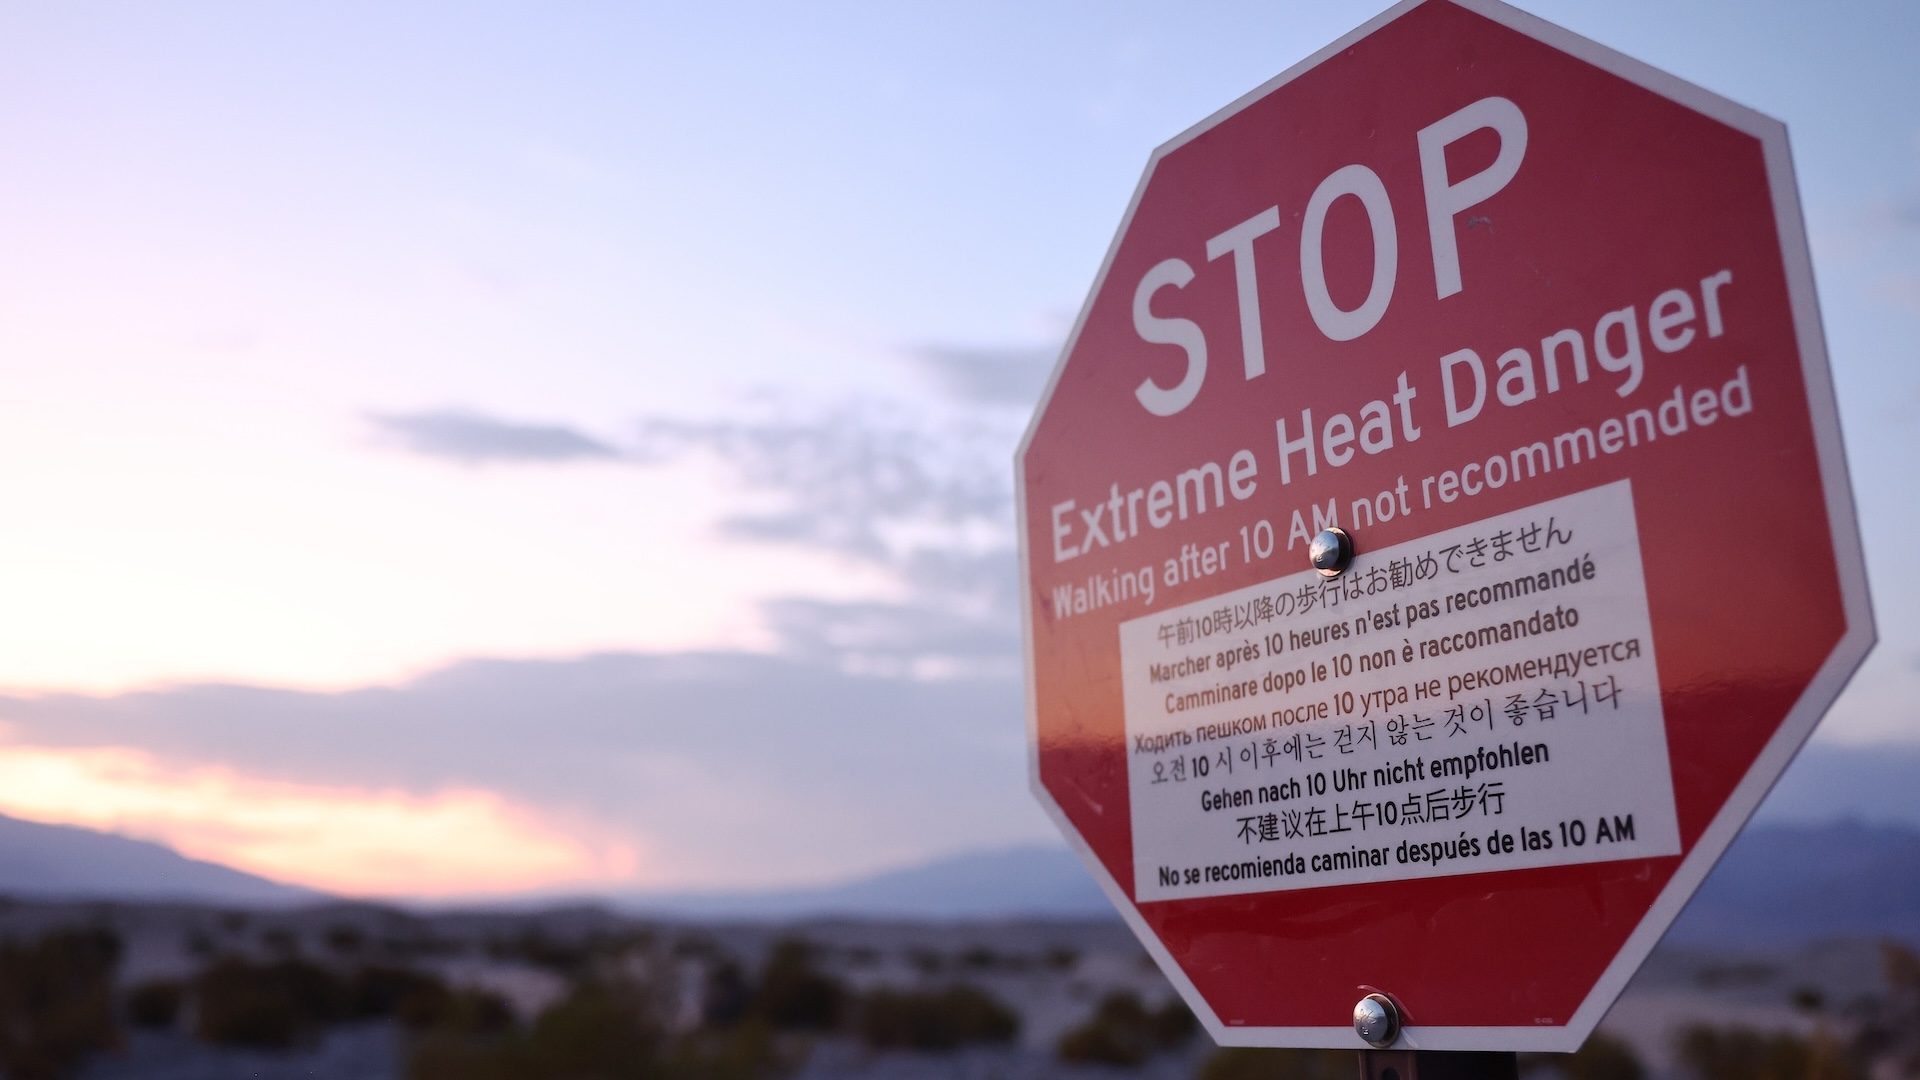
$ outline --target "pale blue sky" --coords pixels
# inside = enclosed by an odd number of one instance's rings
[[[1045,834],[1020,790],[1008,455],[1046,356],[1076,312],[1151,148],[1378,12],[1374,4],[565,5],[78,3],[0,8],[0,456],[1,686],[101,694],[103,715],[143,715],[126,690],[208,681],[328,693],[395,684],[470,658],[566,663],[593,653],[756,652],[850,680],[945,677],[1002,706],[926,719],[982,779],[966,813],[922,795],[928,828],[883,830],[782,862],[779,833],[683,822],[649,804],[513,777],[511,763],[407,770],[345,741],[323,765],[124,723],[73,736],[58,710],[0,710],[14,753],[47,776],[41,801],[11,810],[121,827],[281,873],[284,864],[211,846],[205,822],[225,800],[279,794],[304,807],[378,790],[537,847],[541,836],[599,837],[575,863],[527,862],[523,884],[795,881]],[[1920,453],[1920,74],[1920,5],[1577,2],[1523,7],[1785,121],[1795,144],[1883,641],[1821,739],[1920,741],[1920,576],[1908,554],[1920,515],[1910,464]],[[598,777],[608,792],[661,775],[725,778],[725,755],[703,744]],[[112,764],[154,790],[153,799],[86,817],[74,800]],[[825,712],[806,730],[858,759],[873,741]],[[297,722],[270,693],[249,721],[268,731]],[[636,731],[682,719],[602,702]],[[794,829],[829,796],[796,780]],[[343,854],[331,882],[386,889]],[[912,736],[868,764],[910,771]],[[793,731],[733,752],[772,762]],[[446,868],[445,889],[505,884]],[[168,794],[198,784],[215,793],[189,806]],[[491,730],[539,731],[534,711]]]

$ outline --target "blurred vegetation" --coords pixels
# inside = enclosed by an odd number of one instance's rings
[[[855,1000],[843,983],[819,969],[817,948],[796,938],[775,943],[756,979],[709,943],[683,943],[664,955],[647,934],[567,943],[525,935],[489,947],[495,957],[508,955],[570,974],[573,988],[524,1028],[459,1022],[455,1012],[423,1027],[408,1058],[409,1080],[749,1080],[782,1072],[793,1060],[778,1044],[784,1033],[826,1033],[843,1027]],[[707,979],[689,1028],[681,1014],[678,995],[634,975],[634,970],[674,971],[662,956],[703,960]]]
[[[667,1076],[659,1066],[662,1038],[643,999],[623,987],[608,987],[596,984],[578,987],[571,995],[544,1011],[529,1032],[510,1029],[495,1034],[446,1030],[431,1032],[416,1045],[408,1063],[409,1080],[512,1080],[527,1078],[616,1080]]]
[[[439,977],[404,968],[370,966],[360,969],[349,983],[352,1019],[392,1018],[410,1031],[438,1029],[487,1034],[503,1031],[512,1025],[514,1017],[510,1005],[496,993],[466,988],[452,989]]]
[[[129,1023],[135,1027],[150,1029],[171,1029],[178,1023],[187,989],[181,981],[169,979],[155,979],[134,986],[127,992],[126,1011]]]
[[[195,979],[194,998],[197,1009],[195,1034],[203,1040],[220,1044],[266,1048],[285,1048],[317,1035],[323,1025],[345,1019],[349,1014],[348,992],[340,979],[327,969],[297,959],[257,964],[234,956],[214,962]]]
[[[1058,1043],[1058,1054],[1064,1062],[1130,1067],[1138,1065],[1157,1053],[1179,1047],[1197,1031],[1198,1024],[1190,1010],[1177,997],[1157,1010],[1148,1010],[1135,992],[1116,990],[1102,998],[1089,1020],[1065,1033]]]
[[[566,996],[545,1009],[525,1029],[507,1025],[483,1029],[442,1022],[419,1030],[406,1065],[409,1080],[642,1080],[760,1080],[791,1071],[819,1036],[852,1034],[874,1049],[950,1050],[967,1043],[1011,1041],[1018,1032],[1019,1016],[985,991],[967,984],[916,990],[883,988],[861,996],[824,968],[825,952],[806,940],[791,938],[775,942],[755,971],[706,941],[680,941],[665,949],[641,938],[601,944],[565,962],[579,976]],[[695,962],[705,985],[692,989],[681,983],[681,963]],[[960,962],[969,967],[1004,967],[1003,957],[975,954]],[[515,942],[521,954],[560,955],[548,943]],[[880,958],[872,950],[854,963],[872,967]]]
[[[408,1080],[748,1080],[773,1074],[779,1061],[765,1027],[749,1022],[723,1032],[704,1027],[674,1035],[663,1021],[661,1003],[644,987],[632,982],[588,980],[576,986],[569,995],[543,1011],[529,1028],[465,1029],[443,1024],[419,1037],[406,1065]]]
[[[1573,1054],[1520,1054],[1520,1070],[1523,1075],[1550,1068],[1570,1080],[1644,1080],[1646,1073],[1645,1066],[1629,1043],[1603,1032],[1596,1032]]]
[[[120,941],[105,930],[73,930],[0,945],[0,1076],[30,1079],[69,1076],[92,1054],[124,1045],[120,1025],[223,1045],[280,1050],[311,1044],[335,1025],[371,1021],[396,1025],[409,1080],[775,1080],[796,1070],[822,1039],[837,1040],[837,1051],[945,1053],[969,1046],[1006,1046],[1019,1038],[1022,1016],[994,992],[1036,978],[1057,979],[1080,964],[1070,948],[1010,950],[970,942],[941,952],[924,947],[823,946],[797,937],[777,940],[756,958],[697,932],[663,938],[614,924],[488,922],[465,930],[396,916],[356,926],[330,917],[294,932],[277,915],[194,915],[183,930],[200,970],[190,978],[149,980],[114,992]],[[1769,1000],[1792,1005],[1813,1034],[1704,1026],[1686,1027],[1673,1044],[1679,1071],[1693,1080],[1854,1080],[1920,1075],[1920,952],[1889,942],[1880,950],[1886,993],[1848,998],[1816,983],[1781,980]],[[1130,1070],[1191,1044],[1200,1026],[1178,998],[1150,1008],[1137,992],[1106,993],[1055,1045],[1060,1063]],[[1353,1051],[1226,1049],[1204,1055],[1154,1062],[1157,1067],[1201,1059],[1195,1080],[1345,1080],[1356,1070]],[[548,972],[528,983],[559,994],[535,1015],[520,1016],[496,993],[455,986],[435,971],[433,957],[455,951]],[[1646,1080],[1647,1070],[1627,1043],[1598,1033],[1573,1055],[1522,1055],[1521,1072],[1577,1080]],[[1698,981],[1713,988],[1749,987],[1769,966],[1734,961],[1706,969]],[[903,973],[908,985],[880,985]]]
[[[357,927],[344,923],[331,926],[323,934],[323,940],[329,949],[338,953],[350,955],[358,953],[367,946],[366,935]]]
[[[512,1023],[511,1009],[498,995],[472,990],[454,990],[437,976],[404,967],[370,965],[347,974],[299,959],[260,963],[231,956],[210,965],[193,981],[192,996],[196,1011],[195,1035],[217,1044],[283,1049],[316,1038],[328,1024],[360,1020],[391,1019],[414,1031],[443,1028],[480,1032],[501,1031]]]
[[[858,1032],[865,1045],[875,1049],[950,1050],[969,1043],[1007,1043],[1018,1034],[1020,1017],[988,993],[970,985],[958,984],[934,991],[880,989],[866,994],[859,1007]]]
[[[1888,941],[1881,944],[1884,977],[1895,996],[1905,997],[1909,1005],[1920,1006],[1920,954],[1907,945],[1898,942]]]
[[[1889,941],[1881,945],[1882,971],[1888,992],[1877,1007],[1857,1016],[1859,1021],[1852,1047],[1856,1059],[1889,1061],[1897,1075],[1920,1077],[1920,954],[1908,945]]]
[[[1796,1010],[1812,1013],[1822,1012],[1826,1005],[1825,994],[1816,987],[1802,985],[1796,987],[1791,991],[1789,999],[1791,1004]]]
[[[847,1014],[850,996],[844,984],[815,968],[815,946],[798,939],[785,939],[773,946],[758,988],[748,1003],[746,1016],[771,1028],[827,1031],[835,1029]]]
[[[1357,1070],[1357,1051],[1346,1050],[1304,1049],[1279,1049],[1231,1047],[1217,1050],[1206,1059],[1195,1080],[1352,1080]]]
[[[298,956],[301,951],[299,937],[293,930],[285,927],[271,927],[262,931],[260,937],[262,945],[266,951],[278,958],[290,958]]]
[[[721,959],[709,970],[701,1007],[701,1022],[708,1026],[718,1028],[734,1026],[744,1021],[755,996],[754,987],[738,963],[730,959]]]
[[[120,939],[106,930],[55,931],[29,943],[0,942],[0,1069],[16,1080],[42,1080],[66,1074],[92,1053],[116,1048],[124,1041],[113,1010],[113,977],[121,955]]]
[[[526,963],[575,980],[589,976],[598,962],[607,957],[651,948],[654,943],[654,934],[644,929],[615,933],[590,933],[574,939],[555,938],[535,927],[511,936],[489,940],[486,945],[487,954],[497,960]],[[454,950],[452,944],[429,938],[414,949],[443,954]]]
[[[1839,1040],[1818,1033],[1810,1038],[1783,1031],[1765,1032],[1743,1027],[1716,1028],[1705,1025],[1693,1025],[1683,1030],[1676,1039],[1677,1056],[1685,1069],[1700,1080],[1865,1080],[1866,1070],[1853,1060]]]

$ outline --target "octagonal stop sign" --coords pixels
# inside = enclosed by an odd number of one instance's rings
[[[1406,1046],[1437,1049],[1572,1049],[1583,1041],[1872,646],[1873,628],[1785,131],[1778,123],[1491,0],[1402,3],[1155,152],[1017,457],[1034,789],[1215,1038],[1230,1044],[1356,1046],[1354,1003],[1376,991],[1399,1004]],[[1335,577],[1309,566],[1308,544],[1330,526],[1346,531],[1354,554]]]

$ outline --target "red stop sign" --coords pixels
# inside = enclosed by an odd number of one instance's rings
[[[1406,1017],[1405,1045],[1438,1049],[1572,1049],[1583,1041],[1871,647],[1874,634],[1785,131],[1778,123],[1500,4],[1404,3],[1156,151],[1018,456],[1034,788],[1141,938],[1222,1043],[1357,1046],[1351,1009],[1370,990],[1392,996]],[[1358,554],[1335,578],[1309,567],[1308,542],[1328,525],[1347,530]]]

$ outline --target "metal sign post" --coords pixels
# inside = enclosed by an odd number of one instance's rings
[[[1364,1050],[1360,1052],[1360,1080],[1518,1080],[1517,1054],[1511,1052],[1487,1051],[1478,1052],[1459,1051]]]

